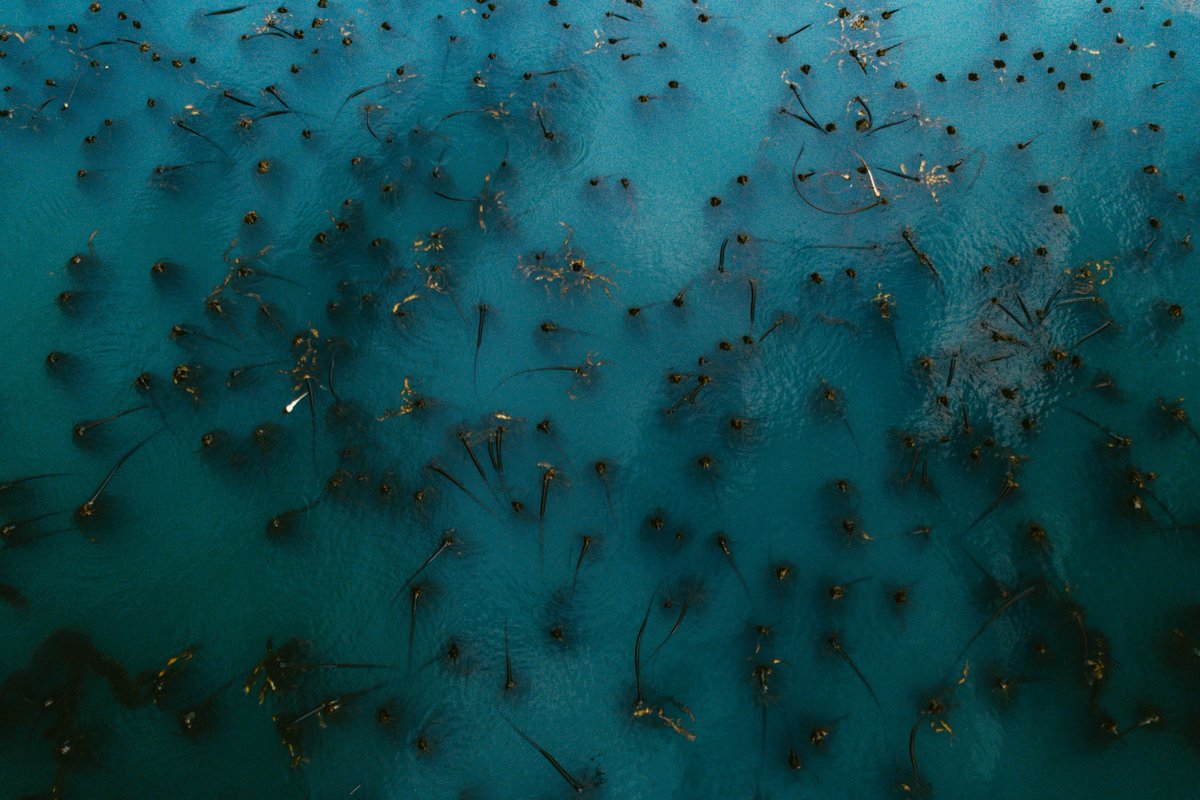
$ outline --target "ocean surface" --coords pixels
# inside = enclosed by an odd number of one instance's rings
[[[944,0],[888,6],[815,2],[500,0],[303,0],[293,5],[172,0],[5,0],[0,8],[0,250],[0,798],[729,798],[1193,798],[1200,790],[1200,423],[1188,417],[1200,389],[1197,357],[1200,4],[1191,1],[999,3]]]

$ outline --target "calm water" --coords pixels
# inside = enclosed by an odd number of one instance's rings
[[[1198,430],[1185,413],[1197,391],[1195,208],[1200,145],[1194,126],[1200,8],[1193,2],[922,3],[899,8],[806,3],[351,1],[226,9],[183,2],[8,0],[0,12],[3,280],[0,481],[53,474],[0,489],[5,548],[0,555],[0,797],[554,798],[580,790],[605,798],[1194,797],[1200,773],[1200,671]]]

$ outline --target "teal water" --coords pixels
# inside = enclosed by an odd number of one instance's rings
[[[1200,9],[1193,2],[922,3],[899,7],[720,2],[345,2],[241,5],[10,0],[0,10],[0,148],[4,367],[0,456],[0,797],[548,798],[583,792],[603,798],[1195,797],[1200,768],[1197,427],[1186,415],[1196,391],[1194,214],[1200,144],[1193,122]],[[76,435],[75,425],[138,409]]]

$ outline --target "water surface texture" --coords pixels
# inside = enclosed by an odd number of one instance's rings
[[[1192,0],[1008,3],[943,0],[891,7],[803,2],[340,0],[263,3],[7,0],[0,9],[0,334],[5,344],[0,399],[0,798],[559,798],[1195,797],[1200,776],[1200,504],[1195,321],[1200,9]]]

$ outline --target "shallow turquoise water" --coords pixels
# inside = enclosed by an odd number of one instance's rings
[[[60,472],[3,489],[0,626],[0,797],[560,797],[584,790],[608,798],[901,797],[1194,797],[1200,772],[1197,431],[1168,411],[1195,395],[1194,254],[1198,8],[1192,3],[1044,2],[1035,8],[959,2],[840,9],[821,3],[632,3],[306,2],[282,13],[263,3],[212,17],[186,3],[88,4],[13,0],[0,13],[1,123],[5,367],[0,482]],[[295,638],[300,651],[267,661],[281,681],[259,701],[254,665]],[[137,408],[78,437],[74,425]],[[564,778],[513,726],[562,764]]]

